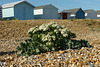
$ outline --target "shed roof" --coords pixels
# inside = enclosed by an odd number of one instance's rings
[[[76,8],[74,9],[63,10],[62,12],[73,13],[75,13],[80,9],[82,8]]]
[[[96,14],[100,14],[100,10],[95,11],[98,13]]]
[[[57,9],[59,8],[57,8],[51,4],[47,4],[49,5],[44,5],[35,7],[34,9],[40,9],[48,6],[52,6]]]
[[[93,9],[87,9],[89,10],[84,10],[85,14],[86,13],[89,11],[93,11]]]
[[[2,5],[2,8],[7,8],[12,7],[20,3],[25,2],[33,7],[36,7],[34,6],[28,2],[26,1],[18,1],[16,2],[10,3]]]

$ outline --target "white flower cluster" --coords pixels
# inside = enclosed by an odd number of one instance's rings
[[[40,30],[37,28],[32,32],[34,33]]]
[[[31,27],[28,31],[28,33],[31,32],[36,28],[34,26],[32,29]]]
[[[42,41],[51,41],[51,37],[52,36],[48,35],[43,34],[42,37]]]
[[[57,27],[59,25],[56,23],[52,23],[52,25],[51,23],[52,27]]]
[[[43,34],[42,37],[42,41],[49,41],[49,42],[53,40],[56,40],[56,37],[54,35],[50,35],[50,33],[46,34],[48,35]]]
[[[68,37],[69,30],[66,28],[65,28],[61,30],[61,34],[65,37]]]
[[[49,41],[50,42],[52,40],[56,40],[56,36],[53,34],[55,33],[59,35],[63,35],[63,37],[68,37],[68,35],[70,31],[63,25],[58,25],[58,24],[54,22],[51,22],[47,24],[42,24],[42,25],[38,27],[38,26],[31,28],[30,29],[28,32],[32,32],[34,35],[34,33],[39,31],[46,32],[48,33],[44,34],[46,33],[42,34],[41,32],[42,36],[41,34],[42,39],[41,37],[42,41]],[[38,35],[40,35],[39,33]],[[48,32],[48,30],[49,30],[49,31]]]
[[[55,33],[59,33],[59,32],[65,37],[67,37],[69,32],[71,32],[64,26],[57,26],[57,29],[54,30]]]
[[[54,30],[54,31],[57,35],[59,32],[59,30]]]
[[[49,29],[49,28],[46,24],[42,24],[39,28],[39,30],[41,30],[45,31]]]
[[[51,46],[55,44],[52,42],[47,42],[46,44],[47,46]]]
[[[49,29],[51,28],[49,27],[57,27],[58,25],[58,24],[54,22],[51,22],[47,24],[42,24],[39,28],[40,30],[47,31]]]
[[[33,33],[37,31],[38,29],[39,31],[38,26],[35,26],[37,27],[30,28],[28,32],[29,34],[29,32],[33,32]]]

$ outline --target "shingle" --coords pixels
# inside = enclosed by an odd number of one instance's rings
[[[2,8],[5,8],[12,7],[18,4],[23,2],[27,2],[29,4],[34,7],[34,6],[29,3],[26,1],[17,1],[19,2],[15,2],[2,5]]]

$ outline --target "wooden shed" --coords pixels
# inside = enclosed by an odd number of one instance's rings
[[[58,15],[58,19],[68,19],[68,15],[71,13],[62,12],[59,12]]]
[[[34,19],[34,13],[33,15],[34,10],[34,6],[28,2],[26,1],[17,1],[19,2],[15,2],[2,5],[2,17],[5,19],[11,19],[16,18],[20,20],[29,20]]]
[[[76,19],[74,18],[81,19],[85,19],[85,12],[80,8],[74,8],[76,9],[72,9],[64,10],[58,13],[61,19]]]
[[[85,14],[85,18],[93,19],[97,19],[97,12],[92,9],[88,9],[90,10],[84,10]]]
[[[97,12],[97,19],[100,19],[100,10],[95,11]]]
[[[58,19],[58,8],[57,8],[51,4],[48,5],[38,6],[34,8],[34,18],[37,19]]]
[[[0,20],[2,17],[2,7],[0,5]]]

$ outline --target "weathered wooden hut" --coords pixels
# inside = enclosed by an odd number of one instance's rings
[[[97,12],[97,19],[100,19],[100,10],[95,11]]]
[[[0,5],[0,20],[2,17],[2,7]]]
[[[34,6],[28,2],[26,1],[17,1],[19,2],[15,2],[2,5],[2,17],[5,19],[11,19],[16,18],[20,20],[29,20],[34,19],[34,13],[33,15],[34,10]]]
[[[34,18],[37,19],[58,19],[58,8],[57,8],[51,4],[48,5],[38,6],[34,8]]]
[[[81,19],[85,19],[85,12],[80,8],[74,8],[76,9],[72,9],[64,10],[58,13],[59,14],[59,18],[62,19],[76,19],[74,18]]]
[[[85,18],[93,19],[97,19],[97,12],[95,10],[91,9],[87,10],[84,10],[85,14]]]

